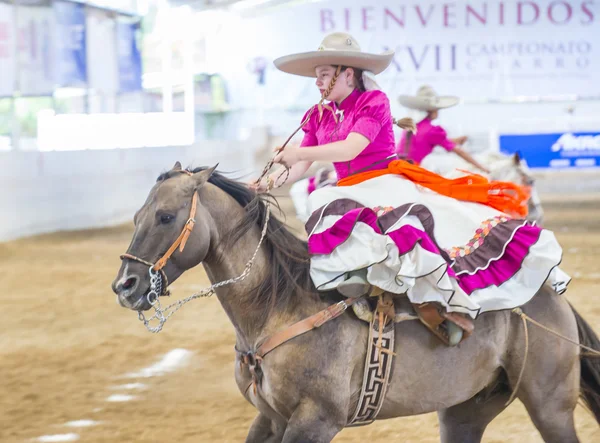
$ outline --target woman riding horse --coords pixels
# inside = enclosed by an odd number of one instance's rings
[[[490,172],[486,167],[482,165],[467,152],[460,148],[467,140],[466,135],[452,139],[448,138],[446,131],[440,126],[433,125],[432,121],[438,118],[440,110],[454,106],[459,103],[458,97],[450,96],[438,96],[430,86],[424,85],[419,88],[416,96],[408,96],[404,95],[399,97],[399,103],[410,109],[427,112],[426,116],[415,125],[417,130],[415,135],[408,131],[400,139],[396,151],[399,156],[413,161],[418,164],[438,146],[456,154],[480,170],[486,173]]]
[[[289,179],[294,181],[300,178],[315,161],[332,161],[339,181],[337,186],[318,189],[310,194],[309,204],[312,215],[306,225],[311,263],[311,276],[317,289],[322,291],[335,290],[348,297],[365,295],[376,289],[395,294],[406,294],[415,307],[440,306],[443,317],[450,320],[443,334],[428,324],[434,333],[453,346],[462,340],[465,320],[483,312],[514,308],[526,304],[546,283],[556,292],[563,292],[571,278],[558,268],[563,252],[552,232],[533,225],[524,220],[526,195],[514,184],[490,181],[474,175],[452,181],[397,158],[394,152],[393,122],[388,97],[376,86],[375,75],[384,71],[392,61],[393,53],[375,54],[362,51],[356,40],[349,34],[337,32],[325,37],[318,50],[286,56],[275,60],[276,67],[287,73],[316,78],[316,85],[322,96],[330,101],[326,106],[318,105],[308,110],[303,119],[304,137],[300,146],[288,146],[276,156],[275,161],[289,168]],[[273,173],[256,186],[260,189],[272,181],[277,187],[281,170]]]

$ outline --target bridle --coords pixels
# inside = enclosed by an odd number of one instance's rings
[[[174,242],[168,249],[163,256],[154,263],[149,262],[129,253],[125,253],[120,256],[120,260],[128,259],[145,265],[149,267],[150,285],[150,289],[146,297],[150,304],[154,306],[159,296],[169,296],[168,286],[169,284],[168,279],[163,269],[175,251],[179,248],[179,253],[183,251],[196,222],[195,219],[199,197],[196,190],[192,196],[192,200],[189,217],[184,226],[180,234]],[[185,170],[179,171],[191,176],[193,174]]]
[[[266,210],[260,238],[252,256],[246,264],[242,273],[235,277],[213,284],[209,287],[197,292],[186,298],[177,301],[165,307],[161,306],[159,297],[169,295],[167,277],[163,269],[177,248],[182,252],[195,225],[195,219],[199,197],[195,190],[192,200],[190,215],[179,236],[160,259],[155,264],[128,253],[120,255],[121,260],[128,259],[149,266],[150,288],[146,298],[148,302],[153,308],[156,313],[147,319],[142,311],[138,311],[138,317],[150,332],[157,333],[161,331],[166,321],[180,309],[185,304],[195,299],[209,297],[213,295],[218,288],[244,280],[249,274],[257,257],[259,251],[266,237],[271,213],[271,204],[266,201]],[[192,172],[185,170],[178,170],[192,177]],[[151,326],[151,322],[155,320],[159,323],[155,326]],[[271,185],[267,190],[270,191]]]
[[[145,265],[149,267],[150,288],[146,298],[155,311],[154,315],[147,319],[142,311],[138,311],[138,317],[150,332],[157,333],[161,331],[166,321],[185,304],[194,299],[212,296],[217,288],[236,283],[245,279],[249,274],[257,257],[259,251],[267,235],[271,213],[271,205],[267,200],[265,215],[261,232],[261,236],[252,256],[246,264],[242,273],[236,277],[216,283],[186,298],[175,302],[164,308],[160,305],[159,297],[169,295],[167,277],[163,269],[171,256],[179,248],[180,252],[184,250],[187,241],[194,227],[198,198],[197,190],[192,197],[192,204],[189,217],[182,231],[179,236],[167,251],[156,263],[152,263],[128,253],[120,255],[121,260],[128,259]],[[318,104],[312,108],[300,125],[287,139],[267,164],[258,179],[257,184],[266,177],[273,165],[277,154],[283,150],[294,136],[308,121],[316,107],[322,116],[323,108],[331,108],[326,105],[322,105],[327,95],[324,95]],[[340,315],[352,303],[343,301],[319,313],[317,326],[311,324],[304,332],[320,325],[322,315],[327,321]],[[273,189],[275,184],[273,180],[268,180],[266,191],[267,195]],[[279,175],[278,179],[285,174],[284,183],[289,176],[289,168],[285,167],[284,171]],[[189,171],[181,169],[177,171],[191,176],[195,175]],[[149,324],[154,320],[158,320],[158,325],[153,327]],[[296,335],[285,337],[285,342]],[[273,346],[277,346],[281,343],[275,342]],[[331,315],[330,311],[335,311],[335,315]],[[308,320],[314,320],[312,315]],[[337,71],[339,75],[340,66]],[[305,322],[303,328],[307,327]],[[330,88],[334,86],[330,83]]]

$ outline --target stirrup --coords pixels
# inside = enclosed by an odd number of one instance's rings
[[[420,305],[413,305],[422,323],[437,337],[448,346],[455,346],[470,336],[474,328],[472,320],[459,314],[446,312],[434,305],[429,303],[425,303]]]

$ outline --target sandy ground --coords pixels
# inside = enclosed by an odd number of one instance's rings
[[[216,299],[196,301],[179,312],[158,336],[148,333],[133,313],[117,306],[109,285],[119,267],[119,255],[128,245],[132,231],[130,225],[107,229],[53,234],[0,244],[0,267],[2,274],[0,353],[0,442],[30,441],[44,435],[77,433],[81,442],[242,442],[256,411],[238,393],[233,380],[234,331]],[[564,248],[564,269],[575,277],[568,293],[569,299],[600,334],[600,221],[600,196],[581,200],[547,199],[547,226],[555,230]],[[334,440],[341,442],[371,441],[437,442],[439,438],[437,419],[433,413],[421,416],[382,421],[366,427],[345,430]],[[490,425],[484,438],[485,442],[542,442],[521,404],[516,402]],[[171,374],[149,378],[123,378],[126,373],[148,367],[174,348],[183,348],[193,352],[185,366]],[[208,284],[201,268],[188,273],[173,285],[174,296],[184,297]],[[600,428],[585,410],[578,408],[576,416],[578,433],[583,442],[600,442]],[[65,422],[83,419],[94,420],[101,423],[88,428],[67,428]],[[136,395],[130,402],[106,402],[107,397],[116,393]],[[117,390],[113,386],[136,382],[145,383],[143,390]]]

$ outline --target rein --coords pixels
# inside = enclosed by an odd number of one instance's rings
[[[154,308],[155,313],[148,319],[142,311],[138,311],[138,317],[150,332],[157,333],[161,331],[167,320],[185,304],[194,299],[212,296],[217,288],[242,281],[248,276],[266,236],[271,213],[271,202],[265,200],[266,211],[260,239],[252,256],[245,266],[244,270],[239,276],[216,283],[184,299],[175,302],[163,308],[158,297],[170,295],[168,279],[163,269],[177,248],[182,252],[195,225],[195,217],[199,198],[197,191],[193,194],[190,215],[179,236],[160,259],[156,263],[152,263],[126,252],[120,256],[121,261],[127,259],[149,266],[150,288],[146,298],[149,304]],[[283,150],[294,136],[309,120],[316,107],[322,115],[322,108],[326,95],[324,94],[318,105],[312,108],[300,125],[277,151],[265,166],[257,181],[258,184],[269,172],[273,166],[277,154]],[[275,186],[274,180],[268,180],[266,191],[268,194]],[[287,174],[282,184],[286,182],[289,176],[289,168],[285,166],[285,169],[275,181],[285,174]],[[178,171],[192,177],[193,173],[186,170]],[[159,321],[155,327],[150,325],[154,320]]]
[[[195,225],[195,216],[197,208],[198,194],[194,192],[189,218],[179,236],[162,257],[154,264],[127,253],[120,255],[121,260],[127,259],[142,263],[149,267],[150,283],[150,289],[145,298],[154,309],[156,313],[147,319],[142,311],[138,311],[138,317],[150,332],[159,333],[168,319],[184,305],[193,299],[213,296],[217,288],[244,280],[248,276],[266,236],[271,213],[271,206],[267,203],[264,224],[262,228],[260,239],[252,256],[239,276],[214,284],[184,299],[175,302],[163,308],[160,303],[159,296],[169,295],[168,286],[168,280],[163,270],[167,262],[178,248],[182,252]],[[158,325],[151,327],[150,322],[158,320]],[[191,175],[189,171],[180,171]]]
[[[169,295],[168,286],[169,282],[163,269],[177,248],[182,252],[195,225],[195,217],[199,198],[196,190],[193,195],[190,215],[179,236],[160,259],[154,264],[128,253],[120,255],[121,260],[132,260],[148,266],[150,278],[150,289],[146,297],[149,304],[154,308],[155,312],[150,318],[146,318],[142,311],[138,311],[138,318],[152,334],[160,332],[168,319],[173,315],[185,304],[194,299],[212,296],[217,288],[242,281],[248,276],[253,266],[258,253],[266,237],[271,213],[271,202],[265,200],[266,210],[264,223],[262,227],[260,239],[252,256],[239,276],[216,283],[186,298],[175,302],[163,308],[158,297]],[[342,315],[347,308],[363,297],[357,297],[340,301],[266,338],[258,349],[242,352],[236,349],[240,357],[240,362],[248,366],[252,375],[252,381],[255,391],[260,379],[260,363],[267,354],[279,346],[296,337],[319,327],[325,323]],[[275,158],[308,121],[316,108],[319,112],[319,120],[323,114],[323,109],[330,110],[337,123],[336,114],[331,107],[323,104],[335,84],[342,66],[338,66],[336,73],[326,91],[317,105],[311,108],[300,125],[287,139],[265,166],[256,182],[260,183],[273,167]],[[289,168],[285,166],[285,170],[274,180],[267,180],[266,193],[270,193],[281,176],[286,174],[282,185],[289,179]],[[194,174],[186,170],[179,171],[190,176]],[[153,320],[159,321],[156,326],[150,326]]]

